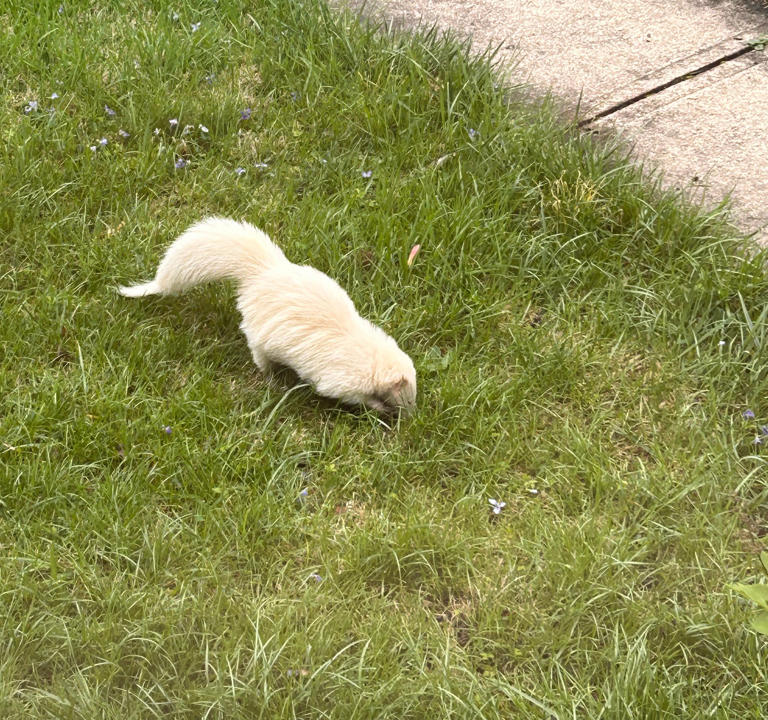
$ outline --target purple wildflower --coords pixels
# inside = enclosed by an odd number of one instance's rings
[[[312,573],[309,577],[314,580],[318,583],[322,582],[322,578],[323,579],[320,575],[316,573]]]
[[[178,124],[178,120],[177,118],[173,118],[169,120],[169,125],[172,127],[170,128],[175,128]]]
[[[202,133],[208,133],[209,131],[208,127],[205,126],[201,124],[198,127]]]
[[[111,117],[115,116],[116,115],[116,111],[112,109],[107,105],[105,103],[104,109],[107,115]]]
[[[33,111],[37,111],[38,109],[38,102],[32,99],[24,109],[24,113],[29,113]]]
[[[259,162],[254,164],[254,167],[258,169],[264,169],[268,168],[268,164],[263,162]]]
[[[187,163],[187,161],[183,158],[178,158],[175,163],[175,168],[178,169],[182,169],[186,167]]]
[[[163,426],[163,430],[165,434],[169,435],[172,433],[172,429],[171,426]]]
[[[363,178],[370,178],[372,175],[372,171],[370,170],[365,170],[367,171],[362,171],[362,173],[361,174]]]
[[[201,23],[199,22],[195,23],[192,23],[191,26],[191,32],[195,32],[200,29]]]
[[[745,419],[752,419],[756,418],[754,413],[751,409],[747,409],[742,413],[742,417]]]
[[[64,8],[63,4],[58,7],[58,14],[61,15],[64,13]]]
[[[762,425],[760,428],[760,434],[764,436],[768,436],[768,425]]]
[[[241,167],[237,167],[235,170],[236,175],[239,177],[246,173],[246,172],[245,168]]]
[[[292,91],[290,94],[291,99],[293,102],[297,102],[300,98],[300,93],[296,91]]]
[[[49,96],[51,100],[54,100],[59,98],[59,94],[55,92],[54,92]]]
[[[172,14],[172,19],[174,22],[179,20],[179,13],[174,11]]]
[[[473,128],[468,128],[468,132],[470,139],[474,139],[478,134],[478,131]]]
[[[241,116],[241,120],[246,120],[250,119],[252,112],[251,108],[245,108],[245,109],[241,111],[240,116]]]
[[[103,147],[107,145],[108,144],[108,140],[106,137],[102,137],[99,141],[99,145],[100,145]]]
[[[118,134],[123,138],[126,139],[130,137],[130,133],[129,133],[122,128],[118,130]]]
[[[506,505],[506,503],[502,501],[491,498],[490,497],[489,502],[493,509],[493,513],[498,515]]]

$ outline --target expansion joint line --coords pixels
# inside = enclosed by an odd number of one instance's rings
[[[668,88],[708,71],[724,63],[735,59],[755,50],[754,45],[747,45],[733,52],[716,59],[700,67],[675,77],[668,81],[611,106],[577,123],[577,127],[582,128],[587,126],[604,117],[611,115],[648,97],[660,93]]]

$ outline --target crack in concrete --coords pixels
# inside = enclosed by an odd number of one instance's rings
[[[660,93],[669,88],[713,69],[727,62],[738,58],[756,50],[755,45],[746,45],[738,50],[727,54],[692,70],[688,71],[665,82],[613,105],[577,123],[577,127],[586,128],[596,121],[620,111],[649,97]]]

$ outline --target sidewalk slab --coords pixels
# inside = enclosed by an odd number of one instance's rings
[[[364,13],[407,27],[435,25],[472,39],[474,50],[500,46],[499,59],[514,66],[510,78],[515,82],[525,82],[542,93],[552,92],[566,107],[579,108],[579,118],[588,118],[655,89],[736,51],[768,30],[768,14],[759,0],[367,0]],[[730,193],[736,222],[745,232],[757,232],[757,240],[768,243],[768,78],[766,64],[757,60],[767,52],[750,52],[621,109],[589,126],[604,132],[610,128],[621,133],[645,163],[662,171],[667,185],[692,191],[706,205],[715,205]],[[364,0],[332,0],[341,5],[360,8]]]
[[[741,40],[750,30],[768,20],[758,1],[753,3],[741,0],[575,0],[368,0],[365,4],[365,14],[390,18],[410,28],[420,22],[456,31],[460,36],[471,36],[476,51],[501,44],[500,57],[507,60],[519,58],[522,62],[514,76],[538,88],[577,101],[581,95],[582,114],[588,115],[613,102],[623,99],[621,89],[631,84],[639,91],[643,91],[642,78],[649,73],[730,39],[732,49],[741,45]],[[345,4],[361,8],[363,0],[346,0]]]
[[[726,194],[733,193],[733,220],[746,230],[756,232],[755,241],[768,245],[768,55],[754,52],[723,65],[710,72],[643,100],[597,122],[593,127],[614,130],[633,144],[637,157],[663,169],[665,184],[682,190],[705,206],[716,205]]]
[[[670,98],[677,98],[681,91],[690,92],[688,89],[714,76],[721,77],[725,74],[732,74],[741,71],[743,62],[741,54],[750,49],[745,43],[746,39],[768,36],[768,22],[753,27],[737,36],[704,48],[692,54],[649,72],[627,85],[613,89],[605,95],[598,98],[593,105],[603,113],[610,111],[616,104],[634,101],[645,95],[651,96],[643,99],[646,108],[650,107],[649,103],[670,102]],[[747,63],[757,62],[762,53],[750,53]]]

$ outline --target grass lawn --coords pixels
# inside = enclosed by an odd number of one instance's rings
[[[768,280],[762,255],[747,257],[721,217],[689,209],[630,166],[622,150],[580,137],[547,106],[533,106],[504,84],[487,59],[470,59],[463,45],[428,32],[412,38],[382,36],[312,0],[113,2],[5,0],[0,15],[0,716],[4,718],[395,718],[763,718],[768,712],[768,644],[748,627],[753,608],[726,585],[758,578],[756,553],[768,545],[768,441],[759,443],[768,420]],[[215,284],[175,298],[124,299],[113,288],[151,277],[165,246],[190,223],[211,212],[248,220],[267,230],[293,261],[311,263],[340,281],[363,314],[384,327],[415,360],[420,383],[419,411],[394,423],[323,400],[287,377],[269,383],[259,376],[238,328],[233,287]],[[406,259],[416,243],[423,247],[411,267]],[[507,502],[495,515],[488,498]]]

